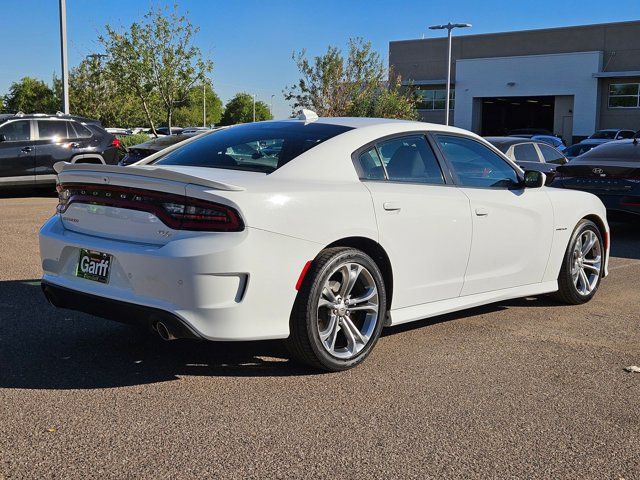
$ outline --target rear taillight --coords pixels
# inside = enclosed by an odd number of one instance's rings
[[[112,146],[117,148],[121,148],[122,145],[120,140],[118,138],[114,138],[111,143]]]
[[[57,208],[57,213],[64,213],[71,204],[79,203],[108,206],[148,212],[158,217],[161,221],[172,229],[181,230],[238,232],[244,230],[244,224],[237,211],[232,207],[213,202],[172,194],[141,189],[125,187],[94,185],[57,185],[59,201]]]

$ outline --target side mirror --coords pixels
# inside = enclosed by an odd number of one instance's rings
[[[546,177],[544,173],[538,171],[532,170],[526,170],[524,173],[524,184],[525,188],[539,188],[546,184]]]
[[[0,142],[5,142],[7,140],[5,135],[4,134],[0,134]]]

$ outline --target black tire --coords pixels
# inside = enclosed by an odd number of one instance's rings
[[[553,296],[559,301],[567,304],[576,305],[585,303],[591,300],[599,288],[605,261],[604,245],[601,232],[597,225],[593,222],[584,218],[578,224],[574,230],[567,247],[558,279],[559,290]],[[581,294],[576,286],[572,277],[572,268],[574,260],[574,250],[579,237],[588,231],[592,231],[596,236],[599,242],[602,257],[600,269],[595,286],[592,291],[587,294]]]
[[[363,361],[369,354],[375,345],[382,330],[387,311],[386,292],[382,275],[376,263],[362,251],[352,248],[337,247],[324,250],[316,257],[309,268],[301,285],[293,308],[290,320],[290,335],[286,342],[287,347],[294,359],[312,367],[328,371],[341,371],[354,367]],[[375,283],[377,289],[378,309],[377,321],[367,342],[358,354],[348,359],[334,357],[324,346],[320,338],[318,323],[318,313],[319,303],[325,284],[335,272],[336,268],[345,263],[358,264],[366,269]]]

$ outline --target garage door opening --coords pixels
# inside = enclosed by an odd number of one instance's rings
[[[527,129],[545,130],[552,134],[554,129],[554,112],[555,96],[539,96],[537,97],[502,97],[482,98],[481,134],[487,136],[507,135],[514,130]]]

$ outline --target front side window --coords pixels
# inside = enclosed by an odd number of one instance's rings
[[[514,146],[514,158],[516,162],[540,162],[536,149],[532,143],[525,143],[523,144],[519,144]]]
[[[38,120],[39,139],[50,139],[56,141],[64,139],[69,138],[67,130],[67,122],[60,120]]]
[[[562,154],[555,149],[546,145],[539,144],[538,146],[546,163],[556,163],[564,158]]]
[[[426,110],[446,110],[446,89],[419,89],[415,91],[418,96],[418,101],[415,108]],[[455,90],[451,89],[450,94],[450,109],[454,109],[455,95]]]
[[[442,134],[436,136],[438,143],[452,170],[461,186],[492,188],[509,188],[519,183],[519,178],[515,170],[503,159],[497,154],[481,143],[472,139],[463,137]]]
[[[20,121],[16,121],[10,122],[0,127],[0,134],[5,136],[5,141],[26,141],[30,140],[30,122],[27,120],[22,120]]]
[[[609,89],[609,100],[608,104],[609,108],[640,108],[640,83],[622,83],[620,84],[610,84]]]
[[[261,122],[240,125],[210,133],[162,156],[154,163],[160,165],[176,165],[205,167],[270,173],[317,145],[333,137],[352,129],[351,127],[320,123],[309,123],[282,121],[278,122]]]

